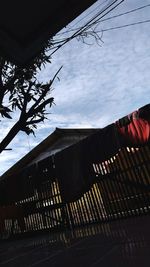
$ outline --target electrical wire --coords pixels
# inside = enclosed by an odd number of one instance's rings
[[[86,27],[86,29],[90,27],[92,26],[90,25],[94,25],[92,24],[96,22],[100,19],[101,19],[111,12],[113,10],[123,2],[125,1],[123,0],[116,0],[112,2],[111,3],[111,4],[99,12],[91,19],[82,27],[81,26],[81,31],[80,29],[76,32],[80,31],[78,32],[82,32]],[[118,2],[120,3],[117,3]]]
[[[94,13],[94,11],[98,9],[104,4],[109,1],[107,0],[106,0],[102,2],[92,10],[83,17],[76,22],[75,24],[71,25],[70,29],[71,28],[73,28],[78,24],[85,19],[90,15]],[[64,32],[57,34],[60,35],[61,35],[65,33],[65,30]]]
[[[141,24],[150,23],[150,19],[148,20],[140,21],[136,22],[123,25],[118,26],[105,29],[104,29],[98,32],[105,32],[118,29],[124,28],[132,26]]]
[[[52,48],[55,50],[49,55],[51,56],[63,46],[67,43],[74,38],[75,38],[81,34],[90,27],[91,27],[91,24],[95,23],[98,19],[103,18],[105,16],[113,10],[123,2],[125,1],[123,0],[119,0],[121,1],[116,0],[114,1],[108,6],[97,14],[96,14],[94,18],[93,18],[89,21],[83,26],[78,30],[71,36],[67,38],[59,45],[55,48],[56,47]],[[99,18],[100,14],[102,16]],[[54,44],[55,46],[55,43]]]
[[[146,4],[148,5],[141,6],[137,8],[133,9],[130,10],[123,13],[120,13],[120,14],[109,17],[102,20],[100,21],[102,22],[115,18],[120,17],[124,15],[125,15],[136,12],[145,8],[150,7],[150,4]]]
[[[124,12],[117,15],[112,16],[104,19],[102,19],[98,22],[103,22],[116,18],[126,15],[133,13],[146,8],[149,7],[150,7],[150,4],[146,4],[148,5],[141,6],[137,8],[129,10],[129,11]],[[61,35],[67,33],[80,29],[78,28],[74,29],[71,29],[62,33],[61,34]]]

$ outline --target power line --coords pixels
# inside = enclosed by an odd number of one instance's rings
[[[103,17],[109,13],[115,8],[123,2],[125,1],[123,0],[113,0],[115,1],[111,2],[112,3],[106,6],[108,7],[106,7],[100,11],[92,18],[83,26],[79,28],[77,28],[77,32],[81,30],[83,29],[81,28],[84,28],[88,25],[94,20],[101,15],[103,16],[101,17]],[[115,3],[117,5],[113,7],[112,7]],[[102,14],[106,11],[108,12],[105,13],[107,14]],[[107,11],[108,9],[111,8],[109,11]],[[120,1],[120,3],[116,3],[119,1]]]
[[[99,16],[101,16],[102,19],[104,16],[105,16],[118,6],[123,2],[125,1],[123,0],[118,0],[120,1],[116,0],[112,2],[111,3],[111,4],[103,9],[104,10],[99,11],[92,19],[85,24],[86,25],[82,27],[84,27],[90,25],[90,22],[91,24],[94,20],[95,21],[99,20]],[[107,11],[106,12],[106,13],[103,12]],[[110,11],[109,9],[110,7]],[[117,3],[118,2],[120,3]]]
[[[141,6],[137,8],[129,10],[129,11],[124,12],[117,15],[112,16],[104,19],[100,19],[98,20],[100,21],[96,22],[97,23],[100,22],[98,23],[102,22],[110,20],[116,18],[129,14],[133,13],[146,8],[149,7],[150,7],[150,4],[146,4],[148,5]],[[73,29],[73,26],[72,29],[71,29],[59,34],[60,35],[74,31],[80,29],[80,28]]]
[[[140,10],[145,8],[150,7],[150,4],[148,4],[134,9],[132,9],[126,12],[118,14],[119,15],[115,15],[104,19],[99,22],[102,22],[115,18],[125,15],[136,12]]]
[[[71,28],[73,28],[74,27],[86,18],[90,15],[94,13],[94,11],[98,9],[100,7],[107,2],[109,1],[107,0],[106,0],[102,2],[92,10],[83,17],[70,27]],[[64,31],[66,32],[59,33],[59,35],[61,34],[65,34],[64,33],[69,31]],[[76,29],[78,29],[77,27]]]
[[[90,28],[94,25],[98,23],[99,21],[100,20],[112,11],[123,2],[124,2],[124,0],[120,0],[120,1],[121,2],[117,3],[118,1],[117,0],[115,1],[108,6],[105,10],[102,11],[93,18],[82,27],[81,28],[81,29],[77,31],[77,32],[73,34],[75,36],[73,37],[77,37],[79,36]],[[96,18],[100,16],[101,14],[101,17],[97,19]],[[102,13],[105,12],[104,14]],[[108,8],[108,12],[107,10]],[[114,5],[115,4],[117,5]]]
[[[128,24],[118,26],[109,28],[99,31],[100,32],[105,32],[118,29],[125,28],[131,26],[142,24],[146,23],[150,23],[150,19],[148,20],[140,21]]]
[[[83,26],[78,30],[71,36],[67,38],[62,42],[60,42],[62,43],[55,48],[54,46],[54,51],[49,55],[51,56],[63,46],[67,43],[74,38],[75,38],[81,34],[90,27],[92,26],[90,25],[96,22],[96,20],[95,19],[99,17],[101,14],[101,18],[98,19],[98,20],[102,18],[112,11],[113,10],[123,2],[124,2],[124,0],[120,0],[120,2],[117,0],[114,1],[108,6],[97,14],[96,14],[94,18],[93,18],[89,21]],[[59,45],[59,42],[58,43]]]
[[[115,18],[125,15],[135,12],[139,11],[140,10],[145,8],[150,7],[150,4],[148,4],[143,6],[127,11],[123,13],[121,13],[117,15],[112,16],[108,18],[101,20],[101,18],[98,19],[100,20],[97,20],[92,23],[88,25],[88,28],[96,24],[96,23],[105,21]],[[113,30],[124,28],[137,25],[142,24],[149,23],[150,21],[150,19],[142,21],[140,21],[127,24],[118,26],[105,29],[101,30],[102,31],[97,31],[97,33],[101,32],[101,33]]]

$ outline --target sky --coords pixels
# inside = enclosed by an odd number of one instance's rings
[[[150,69],[150,23],[140,24],[124,28],[106,31],[104,30],[114,27],[150,19],[150,0],[125,0],[123,3],[107,16],[108,17],[122,13],[145,5],[149,5],[141,10],[100,23],[98,30],[103,30],[102,42],[98,45],[90,36],[85,44],[75,39],[69,42],[55,53],[52,57],[52,63],[46,66],[38,75],[38,79],[44,82],[49,81],[60,66],[63,66],[58,78],[55,82],[52,95],[55,99],[55,104],[50,111],[49,119],[44,123],[40,123],[36,132],[36,138],[32,136],[28,136],[20,132],[8,146],[13,151],[5,151],[0,154],[0,175],[8,169],[38,144],[54,131],[56,127],[61,128],[102,128],[148,103],[150,94],[150,77],[149,73]],[[99,0],[72,23],[69,27],[80,26],[88,18],[92,16],[102,7],[101,3],[108,1]],[[1,140],[8,131],[13,121],[1,122]]]

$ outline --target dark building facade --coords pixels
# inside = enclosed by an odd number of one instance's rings
[[[46,230],[59,229],[67,229],[98,222],[103,222],[145,214],[149,214],[150,208],[150,151],[149,138],[150,132],[149,105],[148,105],[136,111],[136,117],[135,112],[102,129],[56,129],[52,134],[17,163],[1,177],[0,184],[0,212],[1,216],[0,225],[1,235],[6,232],[16,234],[23,234]]]

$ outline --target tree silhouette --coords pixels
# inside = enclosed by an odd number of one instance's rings
[[[38,124],[46,119],[46,115],[48,110],[54,103],[54,98],[50,96],[53,83],[59,72],[61,68],[57,71],[53,78],[47,83],[42,83],[37,80],[37,74],[40,69],[48,63],[51,63],[51,56],[63,46],[70,41],[75,38],[82,41],[84,43],[89,44],[85,41],[89,36],[93,37],[97,44],[101,44],[102,40],[103,30],[98,31],[97,27],[106,15],[107,15],[123,2],[125,0],[112,0],[106,4],[106,6],[98,11],[95,16],[78,28],[75,28],[62,33],[64,34],[59,38],[59,34],[47,41],[47,43],[43,44],[43,48],[37,57],[33,59],[28,66],[24,67],[18,66],[0,56],[0,116],[4,119],[12,120],[12,115],[15,111],[19,111],[19,117],[16,122],[1,142],[0,145],[0,154],[20,131],[22,131],[29,135],[30,133],[34,133],[36,128]]]
[[[50,57],[47,53],[47,48],[44,48],[38,57],[34,59],[30,65],[25,67],[21,67],[14,64],[1,57],[0,60],[0,115],[2,119],[6,119],[11,120],[13,116],[17,112],[18,117],[16,121],[9,131],[0,144],[0,153],[2,152],[18,133],[20,131],[22,131],[29,135],[30,133],[34,134],[37,127],[38,123],[43,122],[47,118],[46,116],[49,109],[54,103],[54,99],[51,95],[52,85],[59,72],[61,68],[56,72],[54,76],[50,81],[46,83],[42,83],[38,81],[37,76],[38,71],[46,64],[51,62]]]

